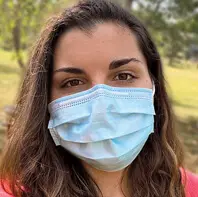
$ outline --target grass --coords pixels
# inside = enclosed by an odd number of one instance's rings
[[[170,67],[165,67],[165,72],[166,76],[169,86],[168,85],[169,95],[172,97],[174,109],[178,117],[184,119],[188,118],[192,116],[198,118],[198,68],[197,70],[172,68]]]
[[[20,80],[20,70],[16,62],[13,58],[12,54],[9,52],[4,51],[0,49],[0,92],[0,121],[2,121],[3,117],[3,108],[7,105],[12,105],[15,99],[15,95],[17,94],[19,82]]]
[[[165,66],[165,75],[167,79],[169,86],[167,86],[169,94],[172,99],[175,112],[178,118],[177,125],[177,130],[186,148],[187,152],[186,159],[187,157],[187,168],[188,168],[197,173],[198,173],[198,166],[196,165],[198,162],[198,124],[198,69],[190,68],[175,68]],[[7,105],[12,105],[15,100],[15,95],[17,95],[20,78],[20,70],[15,60],[14,61],[11,52],[6,52],[0,49],[0,112],[0,123],[5,120],[4,107]],[[2,145],[4,133],[1,127],[0,129],[0,150]]]
[[[3,147],[4,143],[5,133],[3,129],[2,125],[5,121],[5,115],[4,110],[5,106],[14,104],[15,99],[15,95],[17,94],[19,82],[20,80],[20,70],[18,66],[17,67],[17,63],[14,59],[12,53],[4,51],[0,49],[0,95],[0,151]]]

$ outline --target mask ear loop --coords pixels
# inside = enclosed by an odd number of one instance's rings
[[[152,87],[153,92],[152,95],[154,98],[155,90],[155,85],[153,80],[152,84],[153,88]]]
[[[154,101],[155,89],[155,85],[153,79],[152,82],[152,91],[153,103]]]

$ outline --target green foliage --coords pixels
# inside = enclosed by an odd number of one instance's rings
[[[24,70],[25,64],[22,54],[22,51],[28,48],[36,38],[37,35],[43,25],[43,22],[45,18],[59,10],[62,5],[64,7],[69,1],[67,0],[62,1],[54,0],[39,0],[35,1],[29,0],[19,0],[15,1],[11,0],[0,0],[1,17],[0,18],[0,48],[8,50],[14,50],[17,61],[19,66]]]
[[[169,65],[177,65],[177,59],[185,59],[189,46],[192,44],[198,45],[198,38],[197,34],[198,30],[198,0],[123,0],[112,0],[123,5],[126,9],[130,10],[130,5],[137,5],[134,12],[142,21],[146,25],[160,50],[161,54],[169,58]],[[29,0],[19,0],[15,1],[11,0],[0,0],[1,17],[0,18],[0,48],[3,48],[7,50],[14,50],[19,65],[23,68],[24,64],[23,56],[21,55],[21,51],[28,48],[36,38],[43,24],[44,19],[53,13],[65,7],[70,3],[77,1],[78,0],[39,0],[35,1]]]
[[[17,23],[17,21],[19,21],[20,29],[21,45],[23,49],[27,47],[30,43],[33,37],[37,34],[40,29],[41,24],[42,20],[46,14],[46,12],[50,12],[54,6],[55,2],[52,0],[43,0],[39,1],[25,0],[20,0],[16,1],[10,0],[1,0],[0,3],[0,7],[2,11],[1,14],[0,22],[1,26],[0,25],[1,40],[4,42],[1,42],[1,46],[7,49],[12,49],[13,47],[12,38],[13,30],[15,27]],[[9,45],[6,44],[9,43]]]
[[[177,63],[175,65],[175,60],[180,59],[185,59],[185,55],[188,50],[189,46],[192,44],[198,45],[198,39],[197,35],[198,29],[198,23],[195,21],[198,21],[198,2],[195,0],[161,0],[137,0],[137,8],[134,12],[143,22],[147,27],[151,33],[152,36],[160,49],[161,53],[166,56],[169,60],[169,65],[175,66]]]

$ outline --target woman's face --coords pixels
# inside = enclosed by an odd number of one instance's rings
[[[117,87],[133,87],[152,88],[152,83],[148,71],[146,61],[138,46],[138,44],[135,36],[129,29],[113,23],[107,22],[99,24],[92,28],[90,32],[85,32],[79,29],[72,29],[60,37],[56,45],[54,55],[51,97],[51,101],[64,96],[69,95],[86,90],[98,84],[104,84]]]

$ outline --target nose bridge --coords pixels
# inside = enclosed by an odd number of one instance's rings
[[[104,72],[95,70],[94,72],[93,70],[90,76],[91,84],[92,87],[99,84],[106,84],[106,73],[103,71]]]

